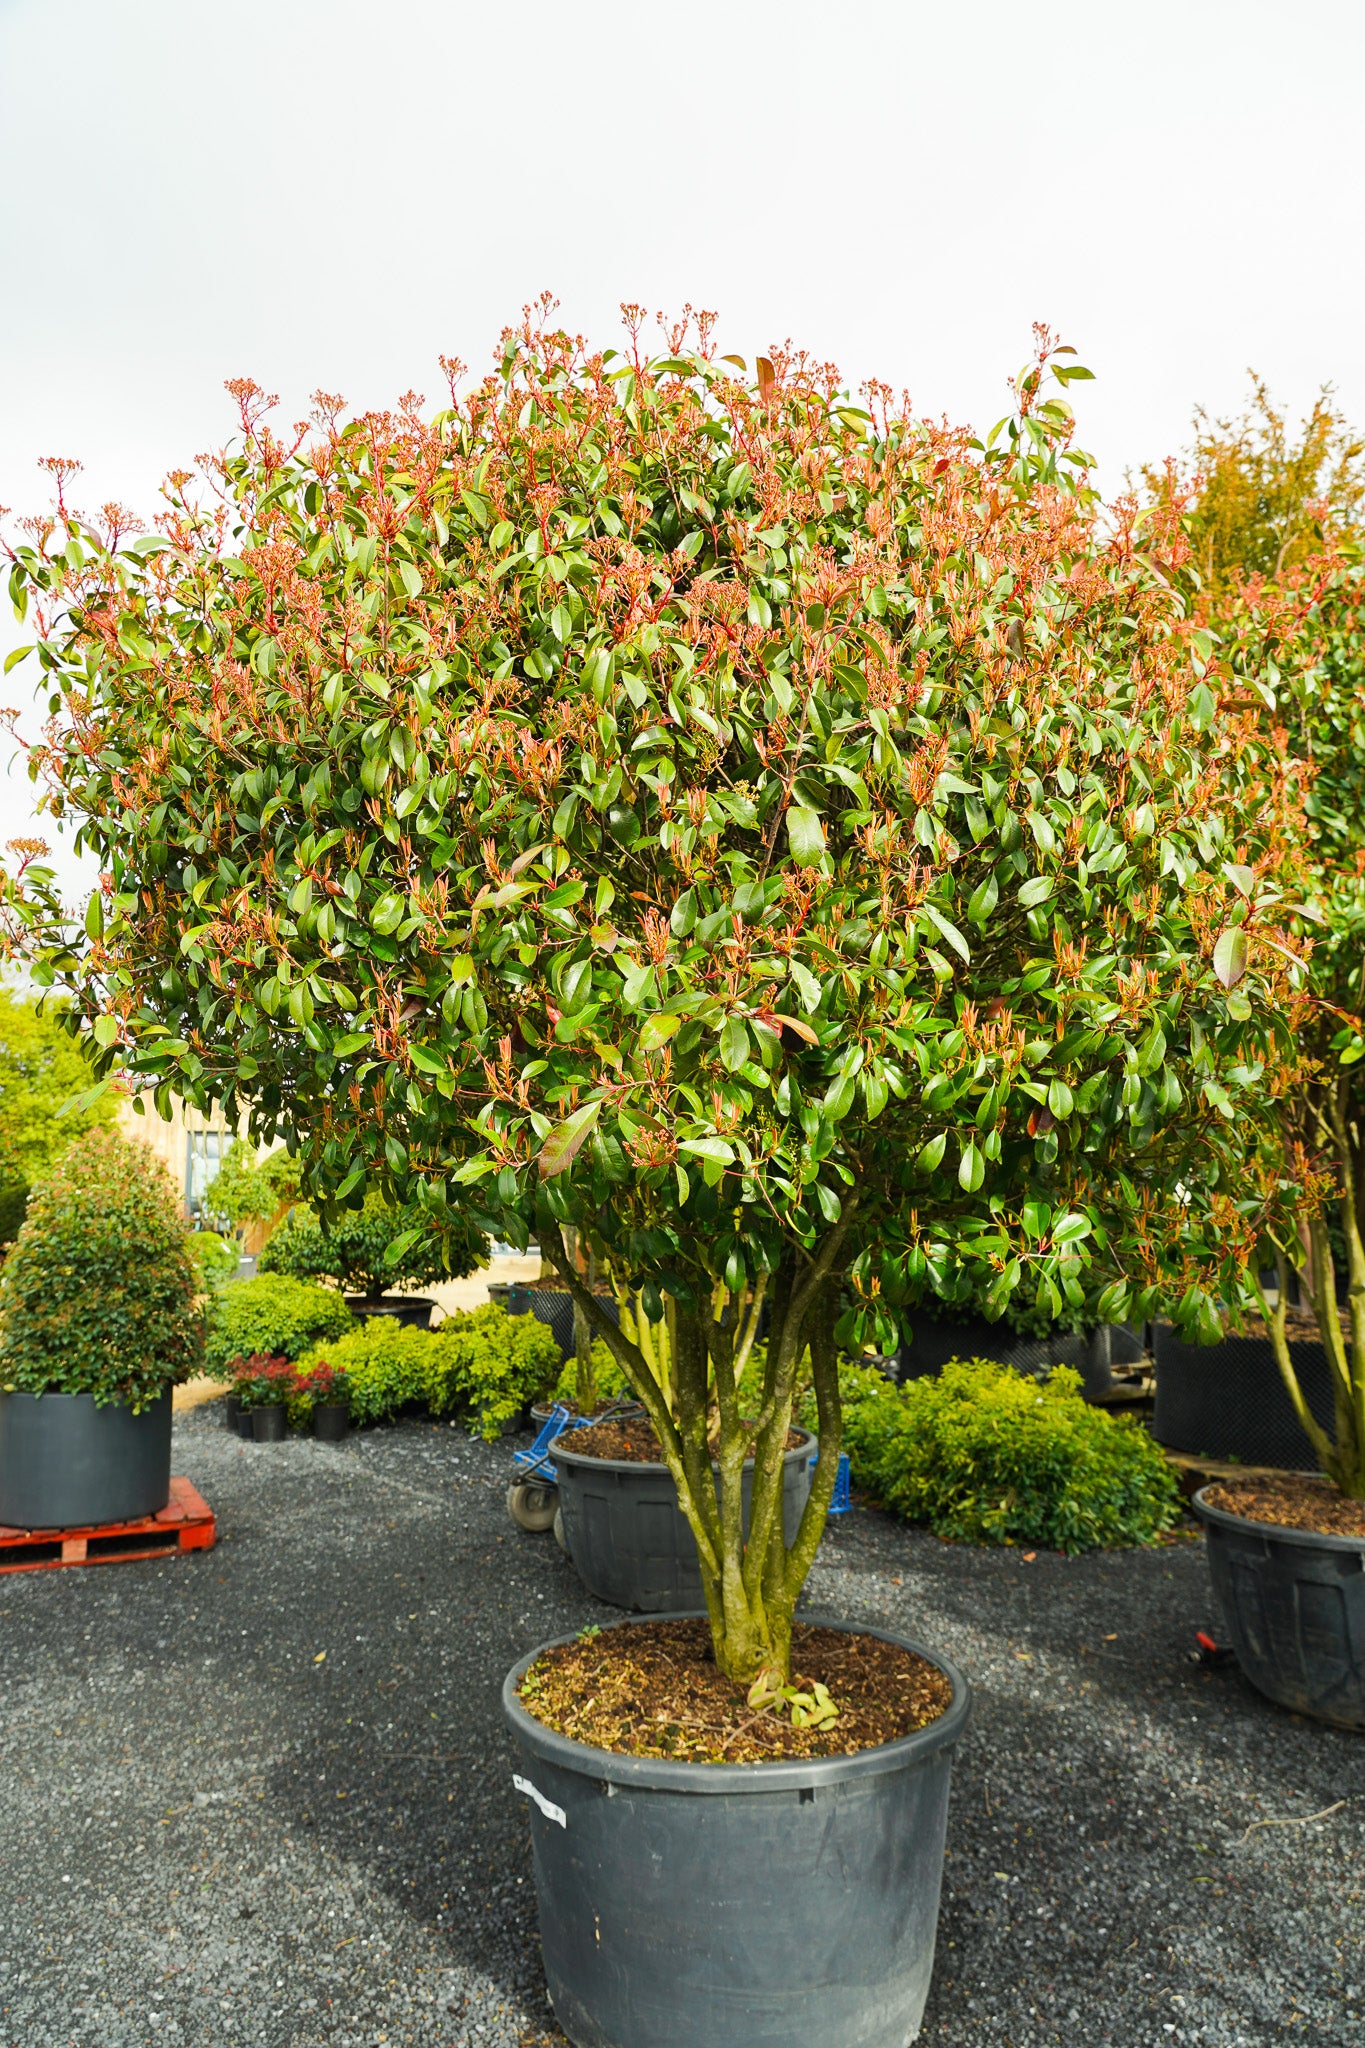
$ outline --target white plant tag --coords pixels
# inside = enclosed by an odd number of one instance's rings
[[[513,1773],[513,1782],[515,1789],[533,1800],[546,1818],[565,1828],[567,1827],[567,1819],[565,1811],[559,1806],[546,1798],[530,1781],[518,1774]]]

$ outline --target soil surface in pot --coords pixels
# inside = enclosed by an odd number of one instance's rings
[[[1301,1306],[1289,1306],[1286,1311],[1286,1336],[1289,1342],[1321,1344],[1322,1338],[1316,1319],[1310,1310]],[[1247,1315],[1244,1319],[1244,1336],[1269,1342],[1271,1337],[1269,1326],[1261,1316]],[[1233,1338],[1238,1334],[1229,1323],[1225,1334]]]
[[[1365,1502],[1347,1498],[1329,1481],[1311,1476],[1286,1475],[1280,1478],[1248,1478],[1210,1484],[1203,1495],[1209,1504],[1226,1512],[1264,1523],[1325,1535],[1365,1538]]]
[[[663,1463],[661,1448],[652,1424],[644,1417],[598,1422],[576,1431],[564,1439],[565,1447],[588,1456],[609,1460],[655,1464]],[[803,1440],[802,1432],[792,1428],[788,1434],[786,1450],[797,1448]]]
[[[847,1755],[898,1739],[937,1719],[951,1703],[951,1683],[935,1665],[896,1644],[874,1637],[798,1623],[793,1629],[792,1684],[807,1694],[818,1681],[826,1686],[839,1716],[827,1729],[793,1727],[789,1714],[752,1708],[745,1689],[725,1677],[715,1664],[708,1625],[700,1619],[652,1621],[583,1635],[540,1655],[518,1688],[522,1704],[530,1714],[569,1739],[619,1753],[707,1763],[755,1763],[789,1758]]]

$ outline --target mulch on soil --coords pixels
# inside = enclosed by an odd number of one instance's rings
[[[1286,1310],[1286,1336],[1290,1343],[1322,1343],[1321,1333],[1313,1312],[1307,1308],[1291,1306]],[[1248,1338],[1270,1342],[1270,1330],[1264,1319],[1254,1314],[1244,1317],[1244,1335]],[[1238,1333],[1229,1326],[1226,1333],[1234,1338]]]
[[[565,1737],[618,1753],[701,1762],[745,1763],[850,1754],[894,1740],[937,1720],[951,1702],[951,1685],[943,1673],[924,1658],[878,1637],[801,1624],[792,1631],[792,1685],[804,1692],[823,1682],[839,1711],[837,1720],[829,1729],[794,1728],[788,1715],[749,1706],[746,1690],[724,1676],[714,1662],[708,1625],[692,1619],[643,1623],[588,1634],[542,1653],[520,1684],[519,1695],[527,1712]]]
[[[646,1417],[605,1420],[584,1428],[561,1440],[563,1447],[588,1456],[608,1460],[654,1464],[663,1462],[661,1449],[656,1432]],[[803,1440],[801,1431],[793,1429],[788,1432],[787,1449],[797,1448]]]
[[[1279,1478],[1236,1479],[1211,1485],[1205,1490],[1206,1501],[1223,1511],[1272,1525],[1331,1535],[1365,1538],[1365,1501],[1350,1500],[1329,1481],[1311,1476],[1286,1475]]]

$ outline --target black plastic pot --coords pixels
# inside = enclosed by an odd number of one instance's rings
[[[238,1426],[238,1421],[241,1411],[241,1403],[239,1394],[231,1393],[225,1397],[223,1404],[224,1423],[228,1430],[235,1432]]]
[[[704,1598],[694,1536],[678,1504],[675,1485],[666,1465],[599,1459],[573,1450],[570,1434],[557,1438],[550,1452],[558,1474],[565,1547],[587,1590],[614,1605],[649,1613],[691,1612],[701,1607]],[[783,1520],[787,1543],[793,1540],[811,1487],[815,1439],[804,1432],[801,1444],[785,1453]],[[752,1478],[752,1467],[744,1471],[744,1516],[747,1530]]]
[[[1081,1373],[1085,1397],[1096,1400],[1111,1388],[1113,1366],[1135,1362],[1143,1356],[1142,1331],[1126,1325],[1105,1325],[1084,1333],[1060,1332],[1045,1338],[1021,1338],[1002,1321],[993,1323],[982,1317],[947,1319],[915,1318],[912,1311],[913,1335],[897,1355],[897,1378],[903,1382],[937,1374],[950,1359],[984,1358],[1034,1376],[1062,1363]]]
[[[0,1525],[24,1529],[92,1526],[134,1520],[158,1513],[170,1497],[172,1398],[169,1388],[139,1415],[120,1402],[97,1406],[92,1395],[0,1393]]]
[[[253,1411],[246,1409],[240,1409],[237,1418],[237,1431],[240,1438],[245,1441],[254,1441],[253,1416]]]
[[[1234,1515],[1209,1503],[1202,1488],[1192,1502],[1205,1524],[1208,1558],[1215,1592],[1240,1668],[1253,1685],[1277,1704],[1345,1729],[1365,1733],[1365,1540],[1274,1526]]]
[[[354,1316],[360,1321],[377,1316],[391,1317],[404,1326],[422,1329],[429,1329],[431,1315],[436,1305],[432,1299],[424,1297],[386,1296],[375,1298],[347,1295],[344,1300]]]
[[[516,1787],[528,1796],[544,1965],[555,2017],[576,2048],[903,2048],[918,2032],[933,1965],[953,1750],[970,1712],[970,1687],[952,1664],[932,1654],[953,1685],[952,1703],[939,1720],[914,1735],[850,1756],[749,1765],[713,1765],[624,1756],[567,1740],[526,1714],[515,1689],[539,1650],[516,1666],[503,1687],[504,1710],[521,1755]],[[881,1630],[860,1629],[927,1655],[932,1653]]]
[[[350,1415],[348,1403],[315,1403],[312,1411],[314,1432],[319,1440],[333,1443],[342,1441],[349,1431]]]
[[[272,1403],[251,1410],[252,1434],[253,1440],[258,1443],[285,1441],[288,1431],[286,1408],[281,1404]]]
[[[543,1324],[551,1329],[560,1347],[562,1357],[568,1359],[575,1355],[572,1298],[567,1291],[508,1283],[503,1304],[509,1314],[531,1313]],[[598,1303],[612,1322],[620,1322],[617,1302],[609,1296],[598,1295]]]
[[[1229,1336],[1211,1346],[1188,1343],[1170,1324],[1155,1325],[1156,1396],[1151,1433],[1168,1448],[1211,1459],[1308,1471],[1316,1470],[1319,1459],[1295,1415],[1268,1339]],[[1326,1349],[1319,1344],[1294,1342],[1290,1351],[1306,1399],[1316,1419],[1330,1432],[1335,1414]]]

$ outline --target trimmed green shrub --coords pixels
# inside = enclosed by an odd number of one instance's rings
[[[236,1244],[211,1230],[200,1230],[189,1233],[189,1250],[199,1271],[204,1289],[213,1289],[236,1274],[239,1262],[239,1254]]]
[[[404,1327],[390,1317],[371,1317],[335,1342],[317,1342],[299,1362],[302,1370],[324,1362],[346,1374],[353,1420],[375,1422],[418,1404],[438,1416],[457,1406],[467,1411],[473,1429],[491,1441],[526,1403],[552,1389],[561,1354],[552,1333],[532,1316],[510,1316],[494,1303],[470,1312],[451,1315],[433,1333]]]
[[[938,1376],[899,1387],[852,1367],[845,1379],[845,1438],[853,1479],[909,1519],[927,1522],[938,1536],[957,1541],[1027,1543],[1068,1552],[1150,1542],[1178,1519],[1181,1493],[1162,1451],[1140,1425],[1091,1406],[1081,1399],[1079,1374],[1060,1366],[1041,1382],[989,1361],[950,1361]]]
[[[591,1356],[599,1400],[603,1402],[624,1397],[635,1398],[629,1386],[622,1368],[602,1339],[595,1339],[592,1344]],[[574,1403],[577,1398],[577,1360],[572,1356],[562,1361],[562,1368],[552,1390],[553,1401]]]
[[[97,1130],[76,1141],[49,1178],[34,1189],[23,1224],[0,1278],[0,1384],[8,1390],[92,1394],[99,1405],[122,1400],[137,1413],[200,1367],[203,1355],[204,1329],[196,1304],[201,1283],[169,1177],[153,1154],[110,1130]]]
[[[296,1207],[274,1232],[258,1260],[258,1273],[281,1273],[297,1279],[333,1278],[346,1290],[375,1300],[388,1288],[400,1289],[431,1284],[473,1272],[488,1259],[488,1242],[485,1236],[461,1217],[446,1211],[449,1223],[438,1244],[429,1237],[420,1238],[394,1263],[389,1263],[389,1248],[404,1236],[412,1236],[414,1223],[424,1219],[388,1204],[378,1194],[370,1194],[360,1209],[344,1212],[334,1224],[324,1226],[310,1207]]]
[[[266,1275],[220,1288],[212,1306],[205,1369],[215,1377],[226,1378],[233,1359],[255,1353],[274,1354],[294,1358],[320,1339],[340,1337],[355,1327],[353,1317],[336,1289],[293,1280],[281,1275]]]
[[[471,1411],[471,1425],[487,1440],[494,1439],[528,1402],[542,1397],[554,1387],[561,1363],[559,1345],[551,1330],[529,1314],[513,1316],[491,1302],[471,1312],[449,1315],[434,1335],[451,1356],[450,1370],[457,1399]]]

